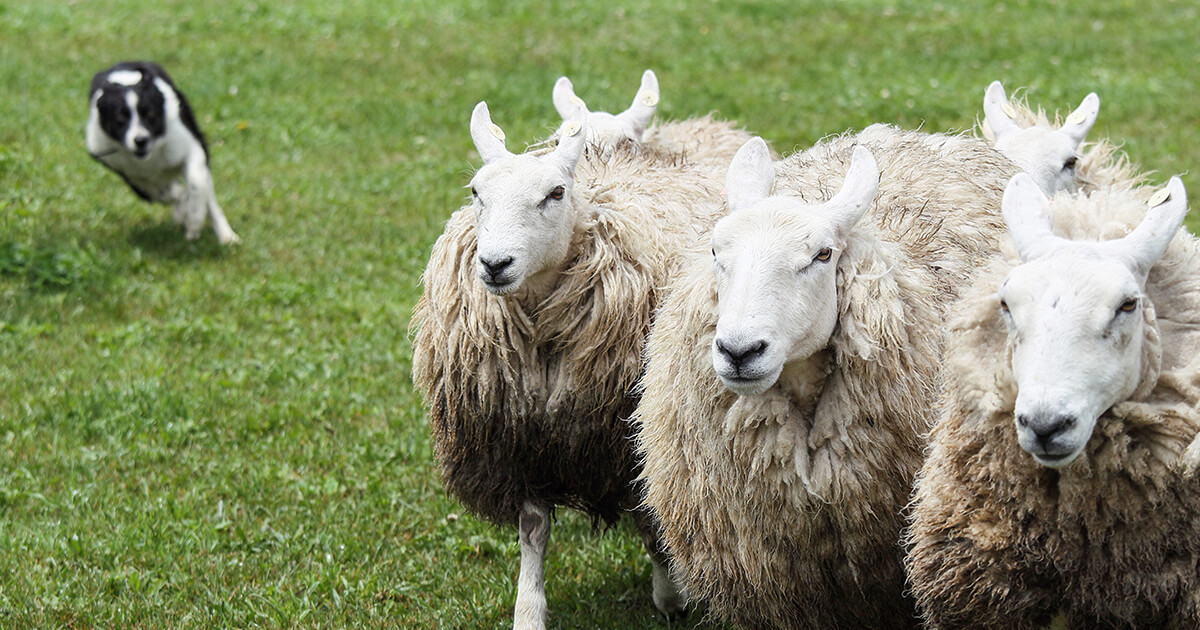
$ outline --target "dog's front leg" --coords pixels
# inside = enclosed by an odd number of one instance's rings
[[[206,218],[211,218],[214,231],[221,244],[235,243],[240,240],[236,233],[232,230],[215,198],[212,180],[206,157],[202,151],[196,150],[189,158],[186,168],[187,191],[184,198],[183,221],[186,239],[193,240],[198,238]]]

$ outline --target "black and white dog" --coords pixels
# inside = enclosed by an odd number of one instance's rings
[[[207,144],[185,97],[162,68],[152,62],[137,61],[120,63],[95,75],[90,87],[90,113],[86,134],[87,149],[90,155],[121,176],[137,195],[146,201],[172,205],[174,222],[183,225],[188,240],[198,239],[206,218],[210,218],[219,243],[225,244],[237,242],[239,238],[231,228],[215,198],[208,162]]]

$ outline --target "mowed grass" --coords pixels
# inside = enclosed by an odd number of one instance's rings
[[[479,163],[466,130],[472,106],[484,98],[516,150],[556,126],[549,90],[566,73],[593,108],[617,110],[629,104],[643,68],[655,68],[662,86],[660,117],[679,119],[712,111],[764,136],[785,155],[830,134],[880,121],[933,131],[970,128],[990,80],[1027,88],[1031,102],[1066,111],[1094,89],[1104,101],[1094,135],[1113,138],[1160,183],[1177,172],[1200,199],[1200,108],[1195,2],[881,2],[642,2],[238,1],[0,1],[0,387],[0,628],[503,627],[510,624],[518,556],[515,534],[475,520],[441,490],[421,400],[411,388],[408,324],[429,249]],[[89,76],[120,59],[156,59],[176,77],[209,137],[217,194],[244,244],[223,250],[208,231],[198,243],[184,242],[163,207],[145,205],[83,151]],[[585,519],[562,512],[552,534],[546,579],[554,628],[658,628],[649,594],[649,565],[630,526],[596,536]]]

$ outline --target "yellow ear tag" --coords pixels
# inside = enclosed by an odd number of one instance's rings
[[[1077,125],[1081,124],[1085,121],[1087,117],[1086,113],[1080,111],[1076,111],[1071,114],[1066,120],[1066,124],[1073,125]]]
[[[1015,119],[1017,114],[1013,106],[1007,101],[1004,101],[1001,106],[1003,112],[1011,119]]]
[[[1152,195],[1148,202],[1148,206],[1152,208],[1160,205],[1169,200],[1171,195],[1169,190],[1165,188],[1162,188]]]
[[[505,139],[505,134],[501,128],[498,125],[492,124],[490,130],[493,136],[502,141],[506,140]]]
[[[569,121],[564,125],[562,135],[565,137],[575,136],[581,130],[581,125],[579,121]]]
[[[641,102],[644,106],[651,107],[655,106],[658,102],[659,98],[659,94],[654,91],[648,91],[643,94],[641,98]]]
[[[573,94],[570,98],[570,102],[575,105],[580,106],[586,106],[585,102],[578,96]]]

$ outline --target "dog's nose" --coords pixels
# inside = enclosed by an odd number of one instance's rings
[[[728,343],[722,340],[717,340],[715,344],[717,349],[721,354],[725,355],[729,362],[736,368],[740,368],[745,363],[763,354],[768,346],[767,342],[763,340],[759,340],[744,344]]]
[[[139,150],[144,150],[148,144],[149,140],[149,136],[136,136],[134,139],[134,143],[135,147]]]
[[[480,258],[480,262],[483,266],[489,278],[493,281],[509,267],[514,259],[510,256],[502,258],[491,260]]]

